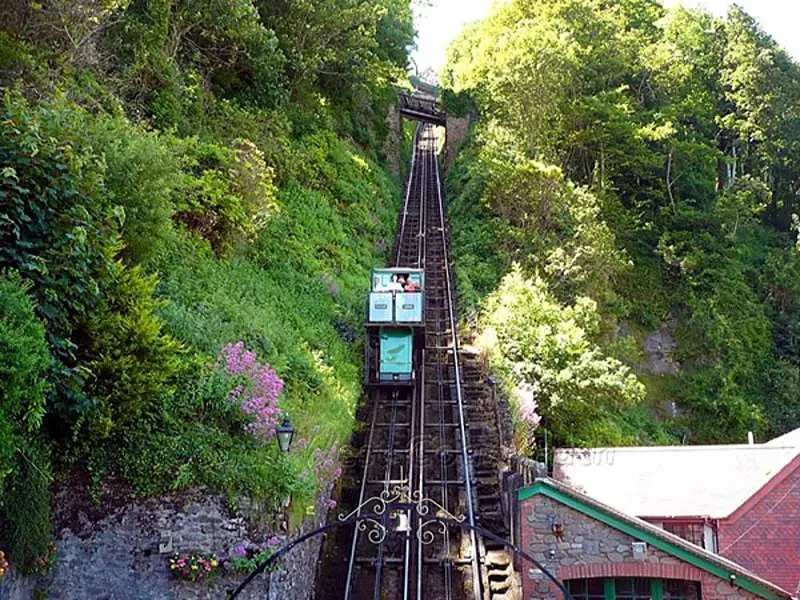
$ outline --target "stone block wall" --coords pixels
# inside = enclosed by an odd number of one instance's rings
[[[267,533],[251,526],[242,514],[231,514],[223,497],[205,494],[198,490],[191,494],[131,502],[94,523],[81,514],[80,524],[61,529],[56,541],[58,547],[57,562],[46,577],[36,576],[22,577],[14,573],[0,580],[0,600],[30,600],[39,596],[51,600],[139,600],[207,600],[224,598],[243,581],[246,575],[220,570],[218,575],[206,582],[181,582],[171,578],[167,562],[173,552],[193,551],[214,552],[223,562],[237,544],[262,541]],[[279,569],[252,582],[239,597],[244,600],[262,600],[266,598],[285,600],[309,600],[312,595],[320,542],[317,538],[301,545],[287,554]],[[305,531],[315,526],[326,514],[320,514],[315,520],[304,525]]]
[[[521,547],[560,580],[597,577],[646,577],[683,580],[700,582],[702,600],[754,600],[759,597],[728,582],[649,545],[644,558],[634,559],[632,543],[639,540],[545,496],[536,495],[521,502]],[[521,560],[520,568],[523,581],[523,600],[560,600],[562,594],[545,576],[543,572]],[[553,532],[553,523],[563,524],[563,537],[558,541]]]
[[[401,174],[402,133],[401,114],[395,105],[389,107],[387,118],[389,130],[385,143],[384,150],[389,168],[392,174],[399,178]]]
[[[458,151],[464,142],[469,132],[470,122],[469,117],[455,117],[448,115],[446,119],[446,134],[445,157],[445,166],[450,167],[454,161]]]

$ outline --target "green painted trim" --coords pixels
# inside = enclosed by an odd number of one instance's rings
[[[534,485],[518,490],[518,498],[520,502],[536,495],[544,495],[586,515],[640,540],[720,578],[726,582],[730,580],[731,571],[727,569],[642,529],[618,518],[550,486],[543,482],[535,482]],[[736,585],[767,600],[777,600],[781,597],[770,590],[755,582],[744,579],[737,579]]]
[[[651,579],[651,600],[663,600],[663,580],[658,578]]]
[[[604,578],[604,600],[616,600],[615,582],[614,578]]]

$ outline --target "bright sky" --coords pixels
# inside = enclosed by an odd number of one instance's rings
[[[488,14],[493,0],[430,0],[430,6],[417,10],[416,24],[418,29],[417,50],[412,54],[420,72],[431,66],[438,72],[443,67],[447,45],[456,37],[465,24],[483,18]],[[790,53],[796,60],[800,60],[800,36],[797,31],[800,26],[800,0],[737,0],[737,3],[758,20],[762,28]],[[702,6],[717,15],[725,15],[732,0],[663,0],[667,6],[681,3],[687,6]]]

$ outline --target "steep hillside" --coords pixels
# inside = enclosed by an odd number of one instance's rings
[[[0,459],[0,546],[18,571],[46,570],[51,532],[51,474],[65,487],[74,478],[91,482],[90,497],[102,507],[116,503],[107,490],[142,496],[203,486],[236,502],[245,497],[268,512],[292,495],[292,517],[301,518],[328,494],[337,475],[338,447],[348,438],[360,389],[362,301],[370,266],[384,262],[400,196],[397,183],[383,168],[380,157],[393,78],[403,77],[413,30],[408,2],[393,0],[304,2],[291,0],[76,2],[5,2],[0,20],[0,84],[4,91],[0,138]],[[274,439],[276,426],[287,413],[298,431],[291,455],[280,455]]]
[[[462,296],[478,318],[492,360],[515,393],[530,435],[538,416],[556,444],[595,445],[674,441],[743,443],[749,430],[761,439],[800,425],[800,359],[796,334],[800,320],[800,258],[797,251],[797,191],[800,186],[800,67],[745,13],[735,6],[724,19],[680,8],[668,11],[648,0],[626,0],[610,3],[587,0],[514,0],[496,8],[487,19],[467,28],[451,46],[443,80],[451,111],[476,106],[480,120],[449,178],[454,253],[457,257]]]

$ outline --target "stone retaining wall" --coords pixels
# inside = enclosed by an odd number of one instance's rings
[[[450,167],[454,162],[458,152],[469,133],[470,125],[470,117],[456,117],[448,115],[446,119],[446,132],[445,163],[446,167]]]
[[[47,576],[22,577],[13,573],[0,580],[0,600],[30,600],[37,597],[52,600],[146,600],[201,600],[222,599],[244,579],[245,574],[227,573],[221,568],[219,575],[206,582],[179,582],[170,577],[168,561],[173,552],[188,551],[214,552],[223,562],[237,544],[263,540],[267,532],[252,527],[242,515],[231,513],[223,498],[197,492],[188,496],[162,498],[130,503],[95,523],[86,522],[78,533],[64,528],[57,537],[58,561]],[[312,594],[320,540],[311,540],[290,552],[278,570],[253,582],[239,598],[249,600],[269,598],[284,600],[309,600]],[[304,525],[306,531],[317,525],[317,519]]]

